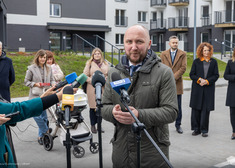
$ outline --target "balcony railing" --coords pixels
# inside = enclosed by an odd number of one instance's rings
[[[161,6],[166,6],[166,0],[151,0],[151,7],[156,6],[163,7]]]
[[[120,26],[127,27],[128,25],[128,18],[127,17],[119,16],[115,16],[115,26]]]
[[[166,28],[166,19],[162,19],[152,20],[151,18],[150,23],[150,28],[151,30],[156,29],[162,30]]]
[[[176,5],[178,6],[183,5],[184,6],[189,4],[189,0],[168,0],[168,4],[171,5],[177,4]]]
[[[174,28],[188,28],[189,22],[189,18],[187,17],[176,17],[174,18],[168,18],[168,27],[169,29]]]
[[[202,26],[208,26],[212,25],[212,23],[211,14],[207,16],[202,16],[201,18],[201,22]]]
[[[215,24],[230,23],[235,22],[235,10],[226,10],[222,11],[215,11]]]

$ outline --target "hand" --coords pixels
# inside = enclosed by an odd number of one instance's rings
[[[123,124],[129,125],[130,124],[134,123],[135,121],[134,119],[129,112],[125,112],[121,111],[121,108],[119,104],[117,105],[115,105],[112,111],[112,113],[115,119],[119,122]],[[133,107],[129,106],[129,107],[133,112],[136,117],[138,117],[138,111]]]
[[[39,85],[41,84],[40,83],[36,83],[35,82],[34,87],[43,87]]]
[[[200,86],[201,85],[202,86],[207,85],[207,81],[205,79],[201,78]]]
[[[52,87],[51,87],[39,97],[42,97],[40,98],[51,95],[56,93],[57,92],[53,90],[57,87],[54,86]],[[62,90],[60,89],[62,88],[58,89],[58,90]]]
[[[4,124],[5,123],[11,119],[12,118],[5,118],[5,114],[0,114],[0,125]]]

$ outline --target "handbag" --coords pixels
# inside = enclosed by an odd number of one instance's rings
[[[85,82],[82,86],[82,88],[84,92],[85,93],[86,93],[87,87],[87,82]]]
[[[32,89],[32,94],[37,96],[41,96],[43,94],[44,90],[44,88],[34,87]]]

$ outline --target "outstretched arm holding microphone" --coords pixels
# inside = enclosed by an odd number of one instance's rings
[[[6,103],[0,102],[0,138],[0,167],[3,168],[8,168],[9,164],[12,168],[16,167],[13,159],[12,152],[7,139],[5,131],[6,131],[5,126],[6,123],[13,123],[21,121],[34,116],[40,115],[43,110],[48,108],[56,103],[57,103],[62,99],[63,89],[59,90],[61,91],[57,93],[54,93],[57,91],[53,91],[55,88],[55,86],[49,89],[40,97],[32,99],[27,101],[10,103]],[[5,118],[5,114],[6,115],[11,113],[19,111],[19,115],[12,116],[11,118]]]

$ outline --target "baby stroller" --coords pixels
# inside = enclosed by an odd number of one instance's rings
[[[84,119],[81,114],[82,111],[88,106],[87,101],[87,96],[83,91],[82,89],[78,89],[77,93],[75,94],[74,95],[74,110],[70,113],[71,117],[70,124],[71,128],[70,129],[70,137],[71,143],[73,147],[73,153],[76,158],[81,158],[84,156],[85,152],[84,148],[78,145],[81,143],[89,140],[90,142],[90,151],[94,154],[98,152],[99,150],[99,145],[97,142],[93,142],[93,136],[91,131],[89,127],[84,120]],[[53,140],[58,136],[62,145],[66,138],[66,131],[64,117],[64,113],[61,109],[61,107],[58,103],[56,106],[53,106],[48,109],[49,112],[55,120],[56,126],[55,130],[52,134],[46,133],[43,138],[43,145],[45,150],[50,151],[53,147]]]

